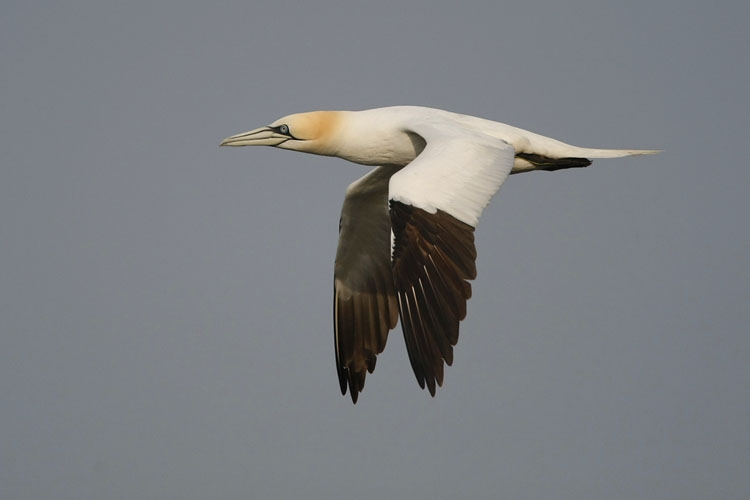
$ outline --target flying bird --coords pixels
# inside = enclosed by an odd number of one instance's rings
[[[336,366],[342,395],[348,391],[354,404],[364,386],[366,373],[374,371],[377,355],[383,351],[388,334],[400,320],[411,366],[422,390],[426,387],[432,396],[443,381],[444,364],[451,365],[461,322],[466,316],[466,303],[472,292],[469,281],[477,277],[474,232],[482,211],[509,175],[537,170],[549,171],[590,166],[592,158],[611,158],[658,153],[654,150],[593,149],[578,147],[499,122],[424,107],[398,106],[358,111],[318,111],[289,115],[266,126],[225,138],[220,146],[243,146],[262,145],[320,155],[333,156],[376,168],[347,187],[339,225],[339,239],[334,269],[334,331]]]

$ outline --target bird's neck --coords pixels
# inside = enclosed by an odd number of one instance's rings
[[[343,123],[336,138],[332,141],[329,155],[339,157],[357,163],[367,165],[396,165],[403,166],[411,162],[425,148],[425,141],[418,135],[406,132],[396,124],[391,121],[379,120],[377,116],[371,116],[364,112],[351,112]]]

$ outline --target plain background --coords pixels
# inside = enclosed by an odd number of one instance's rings
[[[10,0],[0,10],[0,495],[3,499],[466,498],[561,499],[709,499],[750,498],[750,333],[750,223],[748,148],[750,124],[749,5],[746,1],[398,2],[101,1],[33,2]],[[425,105],[491,118],[582,146],[664,149],[659,156],[597,161],[588,169],[512,176],[487,209],[477,231],[479,274],[454,360],[435,399],[419,389],[409,366],[399,328],[394,331],[356,407],[339,393],[334,364],[332,324],[332,273],[339,211],[345,187],[367,170],[343,161],[263,148],[219,149],[219,140],[295,112],[323,109],[360,109],[397,104]]]

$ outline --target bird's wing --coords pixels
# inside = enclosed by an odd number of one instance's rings
[[[426,147],[410,164],[392,176],[389,186],[390,217],[392,230],[392,267],[402,326],[411,365],[421,388],[427,387],[432,395],[443,380],[443,362],[451,365],[453,356],[452,348],[458,341],[459,322],[466,316],[466,301],[471,297],[471,286],[467,281],[476,278],[474,230],[481,212],[509,174],[514,164],[514,148],[504,141],[458,127],[444,125],[422,124],[410,130],[425,139]]]
[[[356,403],[359,392],[363,390],[366,373],[374,370],[377,355],[383,351],[389,331],[398,323],[398,312],[390,260],[390,224],[388,208],[388,181],[398,167],[378,167],[348,187],[342,209],[339,230],[339,242],[335,261],[334,282],[334,325],[336,362],[341,391],[345,394],[348,386],[352,400]]]

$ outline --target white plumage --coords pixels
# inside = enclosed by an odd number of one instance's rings
[[[354,403],[364,386],[365,374],[374,370],[377,355],[383,350],[388,334],[400,317],[410,361],[421,388],[427,387],[432,395],[443,380],[443,364],[452,364],[452,349],[458,339],[459,322],[466,316],[466,302],[471,295],[469,280],[476,278],[474,230],[483,210],[508,175],[535,170],[555,170],[588,166],[591,158],[607,158],[651,154],[659,151],[581,148],[501,123],[435,109],[409,106],[401,106],[359,111],[321,111],[291,115],[263,127],[222,140],[221,146],[265,145],[309,153],[339,157],[353,162],[377,167],[348,187],[342,209],[339,240],[334,273],[334,326],[337,370],[342,394],[349,390]]]

